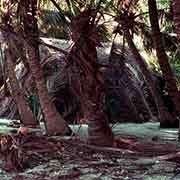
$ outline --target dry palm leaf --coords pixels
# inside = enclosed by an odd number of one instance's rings
[[[52,141],[48,140],[48,138],[42,136],[42,137],[37,136],[31,133],[23,134],[19,132],[20,133],[14,134],[4,135],[0,136],[0,153],[4,158],[5,164],[4,168],[8,171],[14,171],[22,170],[30,166],[32,164],[29,164],[38,161],[47,161],[45,154],[49,153],[47,154],[59,153],[59,150],[61,150],[62,145],[58,143],[60,142]]]

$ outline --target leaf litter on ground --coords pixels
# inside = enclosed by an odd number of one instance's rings
[[[67,137],[63,137],[55,136],[49,137],[40,133],[36,133],[36,131],[32,131],[25,135],[14,133],[2,134],[0,138],[1,150],[0,161],[3,168],[0,171],[0,176],[2,180],[11,179],[56,179],[102,179],[130,179],[134,180],[139,179],[145,180],[167,179],[167,178],[178,179],[180,172],[180,148],[176,144],[160,142],[152,140],[142,140],[131,134],[119,135],[115,137],[114,147],[100,147],[87,144],[85,140],[83,140],[77,136]]]

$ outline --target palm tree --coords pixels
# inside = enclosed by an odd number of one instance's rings
[[[74,18],[71,25],[72,40],[74,41],[74,45],[73,45],[69,55],[67,62],[72,63],[71,66],[75,66],[80,73],[79,78],[80,83],[79,92],[81,104],[85,118],[87,119],[88,123],[89,143],[104,146],[113,146],[113,135],[111,130],[108,124],[107,116],[103,110],[104,108],[105,93],[104,82],[97,63],[97,55],[96,48],[99,44],[99,37],[96,30],[93,19],[95,18],[94,15],[95,12],[90,9],[80,12],[80,15]],[[76,82],[77,84],[78,78]]]
[[[161,122],[167,122],[172,121],[172,117],[171,116],[166,109],[163,103],[161,98],[160,98],[156,88],[155,85],[154,79],[152,78],[152,74],[149,69],[147,65],[144,61],[135,45],[133,41],[133,36],[135,31],[136,33],[136,26],[137,22],[135,20],[137,16],[136,15],[136,14],[131,11],[129,6],[131,5],[131,4],[125,8],[121,8],[120,10],[121,10],[118,15],[115,19],[119,24],[116,29],[115,32],[118,32],[119,34],[123,34],[132,53],[134,57],[134,59],[138,65],[147,83],[150,90],[151,96],[153,97],[157,107],[159,115],[159,118]]]
[[[173,17],[174,21],[177,34],[179,40],[180,42],[180,13],[179,15],[180,7],[180,1],[178,0],[172,0],[173,12]]]
[[[131,109],[129,109],[132,113],[134,116],[134,120],[138,122],[140,122],[145,119],[153,119],[153,116],[151,111],[146,100],[142,91],[140,88],[139,84],[134,76],[126,65],[125,62],[126,57],[125,56],[126,53],[124,52],[125,50],[123,46],[121,50],[118,46],[118,48],[115,47],[117,46],[113,44],[111,50],[111,57],[113,61],[113,62],[112,66],[116,66],[112,69],[116,72],[121,74],[122,79],[120,83],[124,88],[121,87],[117,93],[118,93],[125,97],[126,101],[127,102],[123,102],[128,105]],[[125,111],[126,113],[128,112],[126,111]]]
[[[165,107],[161,98],[157,92],[157,88],[156,90],[154,79],[152,77],[151,73],[148,68],[138,51],[134,43],[130,34],[128,33],[125,35],[129,46],[134,56],[136,61],[140,68],[149,86],[152,96],[153,96],[157,106],[159,114],[159,119],[161,123],[161,126],[163,123],[167,123],[169,122],[171,124],[173,120],[173,119]]]
[[[4,42],[6,46],[5,51],[5,58],[4,58],[7,69],[10,85],[11,90],[11,94],[13,98],[16,103],[21,120],[21,122],[25,125],[27,125],[36,126],[38,123],[26,100],[25,101],[25,96],[23,91],[20,87],[19,83],[16,77],[15,68],[15,64],[13,63],[17,60],[12,58],[14,58],[14,56],[12,56],[12,46],[14,42],[12,38],[9,38],[9,34],[12,28],[12,27],[9,23],[11,19],[10,15],[7,13],[2,14],[2,22],[3,26],[2,27],[3,29],[2,34],[4,38],[5,42]]]
[[[175,79],[169,63],[168,57],[166,53],[163,45],[162,38],[159,26],[158,19],[158,13],[157,9],[156,2],[155,0],[148,0],[149,12],[151,26],[152,30],[154,46],[156,50],[157,58],[158,56],[158,61],[162,71],[163,76],[166,81],[168,92],[168,93],[172,99],[176,109],[176,112],[179,113],[180,111],[180,98],[177,86],[176,81]]]
[[[19,85],[19,83],[16,77],[15,70],[15,66],[12,60],[12,55],[11,57],[12,52],[10,52],[10,48],[8,46],[7,49],[5,51],[5,55],[8,72],[8,75],[11,89],[11,93],[14,100],[15,101],[18,108],[18,111],[21,119],[20,119],[22,123],[26,126],[36,126],[38,123],[26,100],[23,92]]]
[[[48,94],[43,75],[43,72],[40,66],[39,44],[38,43],[39,34],[36,16],[37,14],[37,0],[33,0],[29,1],[20,1],[18,5],[19,6],[19,10],[23,10],[19,14],[20,17],[22,21],[22,23],[24,30],[24,34],[26,38],[26,40],[24,44],[27,50],[28,60],[29,65],[31,73],[35,80],[37,91],[39,97],[40,103],[43,113],[45,120],[47,132],[49,134],[66,134],[71,132],[71,131],[64,119],[61,116],[57,111],[55,107]]]

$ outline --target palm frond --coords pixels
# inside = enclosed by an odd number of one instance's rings
[[[40,18],[40,30],[52,37],[57,38],[67,38],[69,30],[69,24],[71,17],[71,15],[67,12],[63,12],[63,14],[64,18],[62,20],[62,15],[60,16],[59,12],[50,10],[43,10],[43,13],[41,17]]]

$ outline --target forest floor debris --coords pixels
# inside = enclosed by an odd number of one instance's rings
[[[180,178],[180,159],[179,155],[180,149],[176,145],[168,144],[161,144],[157,142],[145,143],[138,140],[133,137],[121,136],[120,138],[116,138],[116,147],[110,148],[104,148],[86,144],[77,137],[73,137],[69,139],[64,138],[64,139],[57,136],[51,137],[40,135],[35,135],[34,133],[30,133],[24,136],[18,134],[8,135],[1,135],[1,148],[4,148],[1,154],[1,167],[6,167],[0,169],[0,176],[1,180],[6,180],[10,179],[17,180],[27,180],[34,179],[40,180],[45,179],[50,180],[60,180],[58,179],[67,180],[73,179],[82,180],[95,180],[99,179],[106,180],[116,179],[129,180],[159,180],[173,179],[175,180]],[[7,164],[11,167],[4,166],[4,161],[10,161],[12,162]],[[7,141],[3,140],[3,138],[7,138]],[[6,159],[2,158],[6,156]],[[8,149],[6,154],[6,150]]]
[[[180,179],[180,148],[175,138],[173,142],[161,141],[162,139],[155,130],[157,125],[148,123],[150,124],[135,124],[133,132],[141,127],[141,132],[140,134],[127,131],[133,128],[125,129],[127,125],[123,124],[119,127],[123,135],[116,135],[115,147],[99,147],[87,144],[85,141],[78,136],[66,137],[61,137],[57,136],[49,137],[42,134],[38,128],[24,136],[13,132],[11,136],[6,131],[4,135],[1,135],[1,148],[3,144],[3,150],[0,157],[0,179],[3,180],[43,180],[68,180],[72,179],[77,180],[112,180],[116,179],[121,180],[171,180],[176,180]],[[149,130],[150,138],[142,136],[143,133],[147,135],[148,134],[144,132]],[[169,130],[168,129],[169,135],[176,134],[175,131]],[[152,130],[154,132],[154,136],[159,136],[154,140],[152,138],[153,133],[150,132]],[[2,140],[2,139],[7,137],[8,141]]]

